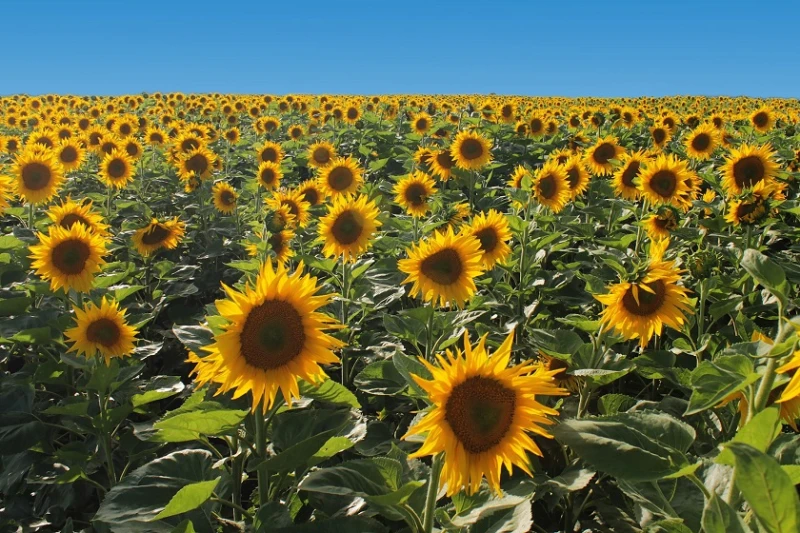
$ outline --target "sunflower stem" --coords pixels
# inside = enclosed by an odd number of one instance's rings
[[[701,339],[704,334],[705,324],[705,314],[706,302],[708,294],[708,278],[705,278],[700,281],[699,310],[697,320],[697,342],[699,345],[702,341]],[[702,353],[698,350],[696,354],[698,365],[702,360]]]
[[[106,461],[107,473],[109,480],[109,489],[114,487],[117,482],[116,472],[113,460],[111,436],[107,406],[108,398],[104,392],[98,394],[98,400],[100,411],[101,431],[102,433],[100,441]]]
[[[28,205],[28,228],[32,230],[33,230],[34,226],[35,219],[34,214],[35,207],[33,203],[31,201]]]
[[[765,371],[757,390],[753,404],[753,416],[757,414],[765,408],[775,380],[775,375],[778,361],[776,357],[769,357]],[[794,334],[794,328],[791,323],[782,324],[783,318],[782,313],[779,319],[779,331],[772,345],[777,346],[786,341],[793,332]]]
[[[257,469],[257,477],[259,500],[259,504],[262,506],[268,502],[269,488],[269,473],[265,464],[267,443],[266,434],[266,421],[264,413],[264,401],[263,397],[253,414],[255,433],[255,438],[256,454],[260,463]]]
[[[347,324],[348,312],[347,302],[348,300],[349,288],[348,284],[349,280],[349,268],[348,264],[343,255],[342,260],[342,279],[341,288],[342,292],[341,296],[340,319],[340,323],[344,325]],[[349,383],[349,363],[346,350],[342,350],[341,355],[342,385],[347,387]]]
[[[434,326],[435,310],[431,304],[427,325],[426,360],[431,362],[434,360],[436,347],[434,340]]]
[[[434,522],[434,515],[438,493],[440,476],[443,466],[443,459],[442,454],[436,454],[433,459],[430,471],[430,476],[428,482],[424,512],[423,517],[423,533],[432,533]]]

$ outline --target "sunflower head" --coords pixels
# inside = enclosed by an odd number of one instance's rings
[[[693,159],[704,160],[710,158],[714,151],[719,145],[719,135],[717,129],[709,124],[705,124],[698,127],[689,134],[685,141],[685,146],[688,156]]]
[[[395,200],[399,205],[405,209],[407,213],[413,216],[424,216],[430,208],[429,204],[429,200],[437,191],[435,183],[428,174],[420,171],[416,171],[405,177],[394,186]]]
[[[497,210],[492,209],[485,213],[479,213],[474,218],[468,229],[480,243],[482,255],[481,260],[484,269],[490,270],[498,263],[504,263],[511,254],[511,249],[508,243],[511,238],[511,232],[505,216]]]
[[[30,247],[31,256],[33,260],[32,267],[42,279],[49,280],[53,291],[63,288],[65,292],[72,289],[78,292],[89,292],[92,288],[95,274],[99,272],[104,262],[103,257],[106,253],[106,244],[102,236],[91,232],[84,224],[73,224],[70,228],[65,228],[58,225],[51,225],[48,229],[48,234],[39,233],[39,244]]]
[[[313,167],[318,168],[322,168],[328,165],[336,156],[336,152],[332,144],[324,141],[319,141],[309,146],[308,151],[308,164]]]
[[[751,188],[763,180],[768,185],[772,184],[780,165],[775,160],[775,153],[770,145],[754,146],[745,144],[737,148],[732,148],[722,167],[722,185],[730,195],[739,195],[747,188]]]
[[[280,164],[284,157],[284,153],[280,144],[271,141],[267,141],[257,150],[257,159],[259,163],[264,162],[269,162],[277,164]]]
[[[398,261],[398,269],[409,275],[402,283],[413,283],[410,293],[413,298],[420,294],[424,300],[444,306],[451,303],[461,307],[476,291],[474,278],[483,272],[481,242],[468,232],[454,233],[451,226],[444,231],[437,232],[433,237],[415,244],[408,252],[408,258]]]
[[[238,195],[235,189],[229,184],[225,182],[217,182],[212,189],[213,200],[215,208],[220,212],[224,214],[230,214],[235,212]]]
[[[378,207],[363,194],[355,198],[344,196],[340,196],[335,199],[326,216],[320,219],[319,230],[319,237],[323,244],[323,254],[327,257],[342,256],[343,261],[355,262],[368,248],[371,240],[381,223],[377,219],[379,212]]]
[[[440,487],[445,486],[448,497],[464,489],[469,494],[477,492],[484,477],[495,494],[501,494],[501,477],[503,465],[510,474],[514,465],[532,476],[527,451],[541,456],[542,452],[529,433],[552,439],[543,426],[553,423],[548,417],[558,415],[557,411],[540,403],[541,396],[569,394],[555,384],[554,377],[558,370],[549,371],[539,364],[528,362],[509,367],[513,337],[513,330],[494,354],[490,354],[486,346],[486,334],[472,347],[468,333],[464,333],[464,350],[447,351],[445,355],[436,355],[436,364],[420,360],[433,376],[430,381],[413,374],[413,379],[427,394],[431,407],[422,419],[410,429],[404,438],[413,435],[425,435],[422,447],[410,457],[445,454]]]
[[[15,192],[27,203],[37,204],[46,202],[56,194],[64,179],[64,169],[54,153],[50,150],[43,147],[39,148],[35,145],[26,149],[15,157],[12,172],[14,179]]]
[[[203,180],[210,178],[218,158],[206,145],[201,145],[196,148],[190,150],[179,155],[179,177],[185,181],[193,177]]]
[[[587,150],[583,160],[586,167],[595,175],[600,176],[604,176],[612,174],[613,170],[613,162],[619,159],[624,152],[624,149],[618,145],[617,141],[612,135],[598,140],[595,145]]]
[[[294,273],[289,273],[281,263],[274,267],[269,259],[262,267],[253,285],[246,284],[241,291],[222,285],[228,297],[215,303],[220,315],[228,321],[223,332],[215,335],[214,343],[205,349],[209,354],[196,360],[194,372],[199,382],[220,384],[219,393],[234,390],[234,399],[251,392],[253,412],[260,406],[265,412],[272,406],[279,390],[290,406],[293,399],[299,397],[298,378],[313,384],[319,384],[327,377],[321,366],[339,361],[333,351],[344,345],[325,331],[341,327],[336,321],[317,310],[329,303],[332,295],[316,295],[319,290],[316,278],[303,274],[302,263]]]
[[[120,310],[118,302],[103,297],[101,305],[97,306],[90,301],[83,309],[74,306],[76,326],[65,331],[65,335],[68,341],[74,343],[69,351],[75,351],[88,358],[92,357],[99,353],[104,359],[106,364],[110,365],[112,358],[119,358],[130,356],[134,350],[134,344],[137,332],[136,328],[127,324],[125,320],[125,310]]]
[[[532,185],[532,189],[533,195],[537,202],[542,205],[557,213],[562,210],[569,200],[570,196],[570,188],[567,180],[567,176],[563,166],[559,165],[555,160],[549,160],[535,174]]]
[[[480,170],[490,163],[492,159],[491,152],[491,146],[488,140],[481,136],[479,133],[463,130],[457,134],[450,148],[450,155],[455,162],[455,166],[461,169],[468,170]]]
[[[48,210],[47,215],[55,224],[69,230],[74,224],[83,224],[91,232],[106,238],[108,235],[109,226],[103,222],[103,217],[92,209],[92,201],[87,199],[79,203],[69,198],[61,201],[60,205],[54,205]]]
[[[136,231],[133,236],[133,243],[139,253],[146,257],[152,254],[161,248],[168,249],[173,249],[177,247],[185,232],[185,224],[176,217],[172,219],[160,223],[155,217],[148,225]]]
[[[659,155],[656,159],[646,162],[638,177],[638,185],[641,195],[654,205],[669,204],[684,211],[688,210],[691,204],[695,178],[694,174],[688,167],[687,162],[679,159],[673,155]]]
[[[321,169],[319,175],[319,187],[325,191],[326,195],[333,196],[354,194],[358,189],[363,181],[362,171],[356,160],[350,157],[336,157],[329,164]]]

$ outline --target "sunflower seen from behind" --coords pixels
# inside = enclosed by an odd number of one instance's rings
[[[34,145],[34,148],[27,148],[16,156],[12,168],[12,176],[14,180],[15,193],[26,203],[37,204],[47,202],[57,193],[64,180],[64,169],[53,152],[43,146]]]
[[[321,218],[319,224],[319,237],[323,244],[323,254],[327,257],[334,257],[341,256],[344,262],[355,262],[368,248],[372,239],[381,223],[378,219],[379,211],[375,203],[362,194],[355,198],[341,196],[337,197],[329,208],[327,215]]]
[[[552,439],[544,426],[554,423],[549,417],[559,415],[556,410],[546,406],[536,399],[545,396],[559,396],[569,394],[554,384],[554,376],[558,371],[547,371],[539,364],[529,361],[509,367],[513,337],[513,330],[492,355],[486,347],[487,334],[483,336],[475,346],[471,345],[468,333],[464,333],[463,352],[459,349],[435,356],[437,364],[421,360],[433,378],[429,380],[413,374],[413,379],[427,394],[431,407],[421,420],[409,429],[404,438],[414,435],[424,435],[424,441],[421,448],[408,457],[417,457],[444,454],[439,489],[446,488],[446,495],[451,496],[463,490],[468,494],[477,493],[484,477],[494,494],[501,494],[501,479],[503,466],[510,474],[515,466],[532,476],[528,452],[541,456],[542,452],[530,434]]]
[[[163,248],[169,250],[177,247],[184,235],[185,231],[185,224],[176,217],[172,219],[161,222],[154,217],[149,224],[135,232],[132,238],[136,250],[144,257],[148,257],[158,250]]]
[[[58,225],[50,225],[47,234],[38,233],[39,243],[30,247],[30,258],[33,259],[32,268],[43,280],[50,282],[51,290],[55,291],[62,289],[66,292],[71,289],[77,292],[88,292],[92,289],[94,277],[105,263],[103,257],[107,253],[105,239],[100,235],[93,233],[83,224],[73,224],[70,228],[65,228]]]
[[[481,242],[470,234],[465,232],[455,233],[450,225],[447,229],[437,232],[432,236],[415,244],[407,250],[408,258],[398,261],[398,269],[409,276],[402,283],[413,283],[410,292],[411,297],[421,296],[423,300],[442,306],[453,304],[460,307],[473,296],[476,290],[474,279],[483,272]]]
[[[429,199],[438,191],[434,182],[429,175],[421,171],[415,171],[402,179],[394,186],[395,200],[409,215],[417,217],[424,216],[430,209]]]
[[[475,216],[469,226],[469,232],[479,241],[482,254],[481,259],[483,267],[487,271],[493,268],[498,263],[503,264],[511,254],[511,249],[508,243],[511,239],[511,232],[506,218],[502,213],[491,208],[487,213],[481,212]]]
[[[91,302],[87,302],[83,309],[74,306],[76,326],[65,331],[67,341],[73,343],[69,351],[74,351],[87,358],[91,358],[98,354],[104,358],[106,365],[110,365],[112,358],[121,358],[129,356],[134,352],[137,328],[127,324],[125,317],[125,310],[119,308],[118,302],[103,297],[100,307]]]
[[[279,391],[288,405],[300,396],[298,379],[317,385],[328,378],[321,365],[336,363],[339,359],[333,352],[344,344],[326,332],[342,327],[336,320],[318,311],[331,301],[332,294],[318,295],[317,279],[303,272],[302,264],[291,274],[280,264],[274,267],[270,259],[262,265],[254,284],[246,284],[241,291],[222,284],[228,298],[215,301],[220,316],[227,321],[222,332],[215,335],[213,344],[207,347],[208,355],[196,358],[194,372],[199,382],[220,384],[217,394],[233,390],[233,399],[238,398],[248,393],[252,393],[252,410],[256,411],[259,407],[265,412],[272,406]]]

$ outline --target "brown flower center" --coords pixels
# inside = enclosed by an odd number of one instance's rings
[[[405,189],[404,197],[407,203],[415,207],[420,207],[426,204],[427,196],[427,189],[422,183],[412,183]]]
[[[634,315],[642,317],[648,317],[653,315],[661,309],[666,299],[666,286],[662,280],[657,280],[653,282],[645,284],[639,284],[638,297],[638,304],[634,297],[632,288],[629,288],[622,300],[622,304],[628,312]],[[641,287],[647,287],[654,292],[649,292]]]
[[[171,234],[170,230],[161,224],[156,224],[143,234],[142,239],[143,244],[148,245],[154,245],[159,244],[168,238]]]
[[[66,146],[60,151],[59,155],[60,161],[65,164],[69,164],[74,163],[78,159],[78,155],[77,151],[74,147],[70,146]]]
[[[116,322],[108,318],[101,318],[94,321],[87,327],[86,334],[87,339],[93,343],[100,344],[107,348],[114,346],[119,340],[121,336],[121,332]]]
[[[22,169],[22,179],[26,188],[33,191],[38,191],[45,188],[50,184],[52,175],[49,167],[43,163],[33,162],[25,165]]]
[[[116,158],[110,161],[107,166],[107,171],[110,177],[115,180],[119,179],[125,176],[127,169],[127,165],[122,159]]]
[[[555,177],[551,174],[548,174],[538,180],[537,186],[539,193],[541,197],[548,200],[552,199],[555,195],[557,191],[557,186]]]
[[[486,253],[491,253],[497,246],[499,242],[498,236],[494,227],[486,227],[476,232],[474,235],[480,242],[482,251]]]
[[[240,335],[241,349],[242,356],[250,366],[263,370],[272,370],[283,366],[295,359],[303,350],[306,337],[302,319],[298,312],[291,303],[279,300],[268,300],[250,311]]]
[[[364,229],[363,221],[357,213],[348,210],[341,213],[334,222],[331,229],[331,233],[339,244],[344,245],[349,245],[357,241],[361,235]]]
[[[484,155],[484,149],[482,144],[479,140],[475,139],[468,138],[463,141],[460,148],[460,152],[463,157],[468,160],[472,160],[480,158]]]
[[[262,161],[267,161],[277,163],[278,157],[277,150],[273,147],[267,147],[260,152],[260,156]]]
[[[348,189],[352,184],[355,178],[355,177],[351,169],[345,166],[338,166],[330,170],[328,177],[328,183],[331,188],[336,191],[342,191]]]
[[[711,140],[710,136],[706,133],[700,133],[693,138],[691,144],[692,147],[695,151],[702,152],[708,149],[711,144]]]
[[[607,164],[610,159],[614,158],[616,154],[616,150],[613,144],[606,142],[601,144],[593,151],[592,156],[595,162],[601,165]]]
[[[90,224],[86,219],[79,215],[75,213],[69,213],[64,216],[60,222],[60,226],[67,229],[71,228],[75,223],[81,223],[88,228],[92,228]]]
[[[470,378],[453,388],[445,405],[445,419],[458,440],[467,452],[474,454],[485,452],[502,442],[513,422],[516,403],[516,392],[506,387],[496,379],[476,376]]]
[[[423,260],[420,267],[421,273],[435,282],[441,285],[450,285],[457,282],[460,278],[463,270],[462,260],[459,254],[455,249],[449,248],[445,248],[431,255]]]
[[[207,172],[209,166],[209,162],[205,155],[201,154],[195,154],[188,158],[185,163],[185,167],[188,172],[194,172],[197,176],[201,176]]]
[[[741,188],[748,188],[753,186],[762,180],[765,174],[765,167],[760,157],[753,155],[742,158],[733,164],[733,173],[736,184]]]
[[[62,273],[68,275],[74,275],[81,274],[84,270],[86,263],[91,253],[89,246],[83,241],[76,239],[69,239],[60,243],[53,248],[51,258],[53,265]]]
[[[656,144],[659,145],[663,143],[666,139],[667,134],[665,130],[661,128],[657,128],[652,132],[652,136]]]
[[[650,187],[660,196],[667,199],[671,198],[677,186],[677,177],[673,171],[664,169],[666,170],[660,170],[652,175],[649,181]]]
[[[767,113],[762,111],[755,114],[752,120],[756,127],[765,127],[769,121],[769,117]]]

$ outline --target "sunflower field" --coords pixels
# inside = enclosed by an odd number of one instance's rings
[[[247,95],[156,93],[120,97],[0,96],[0,532],[30,532],[518,533],[529,532],[800,532],[800,437],[800,310],[800,104],[797,100],[687,97],[623,99],[445,96]]]

